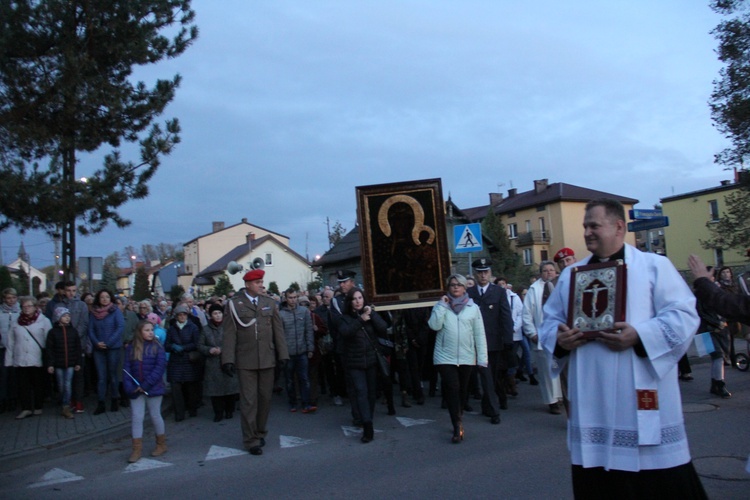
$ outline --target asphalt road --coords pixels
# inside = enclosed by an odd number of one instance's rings
[[[551,416],[540,403],[538,389],[521,383],[521,393],[504,413],[501,425],[491,425],[488,419],[476,414],[465,415],[466,438],[461,445],[450,444],[451,428],[446,410],[440,410],[440,398],[428,398],[427,404],[406,409],[397,408],[397,416],[387,416],[385,406],[378,404],[375,420],[375,441],[362,445],[357,434],[348,429],[350,418],[348,408],[331,406],[325,396],[317,414],[288,413],[283,396],[275,396],[268,441],[262,456],[256,457],[243,452],[238,418],[213,424],[208,407],[202,408],[198,417],[176,424],[170,417],[167,422],[169,452],[156,460],[148,456],[154,445],[147,429],[144,458],[134,467],[126,463],[130,448],[129,437],[119,437],[104,444],[72,451],[68,456],[48,459],[41,455],[36,463],[0,474],[0,498],[98,498],[158,496],[168,498],[480,498],[572,498],[565,438],[565,416]],[[750,372],[728,371],[727,382],[735,397],[725,401],[709,395],[710,377],[708,364],[695,364],[695,381],[682,383],[683,405],[694,462],[710,498],[749,498],[750,474],[745,470],[750,452]]]

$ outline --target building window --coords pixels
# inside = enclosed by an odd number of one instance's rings
[[[541,206],[537,206],[536,209],[537,212],[541,212],[546,210],[546,205],[539,205]]]
[[[509,237],[509,239],[516,239],[518,235],[517,226],[516,222],[508,225]]]
[[[548,251],[546,250],[541,250],[540,253],[541,261],[545,261],[549,260],[548,255]]]
[[[545,221],[543,217],[540,217],[539,220],[540,233],[543,240],[547,240],[547,235]]]
[[[524,248],[523,255],[524,265],[528,266],[533,264],[533,257],[532,250],[529,248],[525,249]]]
[[[516,216],[515,210],[510,212],[509,212],[505,215],[509,218],[512,218]]]
[[[724,266],[723,249],[719,248],[716,248],[715,250],[714,248],[715,267],[720,267]]]
[[[272,254],[270,253],[266,253],[265,256],[265,266],[271,266],[273,265],[273,261]]]
[[[526,220],[525,223],[526,231],[527,233],[531,233],[532,231],[532,227],[531,222],[530,220]]]
[[[718,221],[719,219],[719,215],[718,204],[717,200],[708,200],[710,215],[710,221]]]

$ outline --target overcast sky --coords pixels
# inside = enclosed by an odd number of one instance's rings
[[[552,1],[517,2],[505,0],[421,1],[298,1],[193,0],[201,36],[182,56],[137,73],[147,83],[180,72],[184,81],[162,119],[179,117],[183,143],[165,160],[150,185],[150,197],[127,204],[120,212],[134,223],[124,231],[112,227],[97,235],[77,238],[79,256],[104,256],[130,245],[186,242],[210,231],[212,220],[236,225],[243,219],[291,238],[291,248],[312,258],[327,251],[326,217],[350,230],[356,221],[355,186],[441,177],[443,190],[460,208],[488,204],[488,193],[533,189],[533,180],[545,178],[639,199],[639,208],[650,208],[663,197],[716,185],[733,175],[713,163],[713,155],[728,144],[713,127],[707,102],[721,66],[714,52],[717,43],[710,33],[720,20],[705,1],[664,0]],[[23,240],[35,268],[54,264],[53,244],[43,233],[28,233]],[[3,263],[14,261],[22,237],[11,229],[0,234]],[[84,176],[99,165],[84,156],[77,175]]]

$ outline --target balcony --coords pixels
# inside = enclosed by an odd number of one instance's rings
[[[517,247],[527,246],[537,244],[547,244],[550,242],[549,231],[529,231],[531,232],[520,233],[515,241]]]

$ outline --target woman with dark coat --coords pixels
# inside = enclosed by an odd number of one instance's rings
[[[188,319],[189,311],[187,306],[181,304],[174,309],[174,319],[167,333],[166,346],[166,351],[171,353],[167,367],[167,379],[172,385],[172,392],[176,423],[184,420],[186,407],[191,418],[196,416],[199,403],[198,398],[198,387],[201,381],[200,376],[200,370],[197,362],[191,361],[189,352],[194,352],[199,355],[198,346],[200,338],[200,330],[193,322]]]
[[[350,371],[354,389],[353,400],[357,406],[361,415],[364,428],[362,442],[367,443],[374,439],[374,430],[372,421],[376,399],[378,362],[375,349],[378,344],[378,337],[386,338],[387,323],[371,307],[367,305],[362,290],[354,288],[345,296],[344,309],[339,325],[339,334],[344,344],[345,357],[344,362],[346,369]]]
[[[235,406],[235,402],[239,394],[238,377],[228,377],[221,371],[221,348],[223,340],[223,307],[216,302],[209,307],[209,315],[207,325],[203,327],[200,337],[198,349],[206,358],[203,383],[203,393],[211,398],[214,414],[214,422],[218,422],[225,418],[232,418]]]

